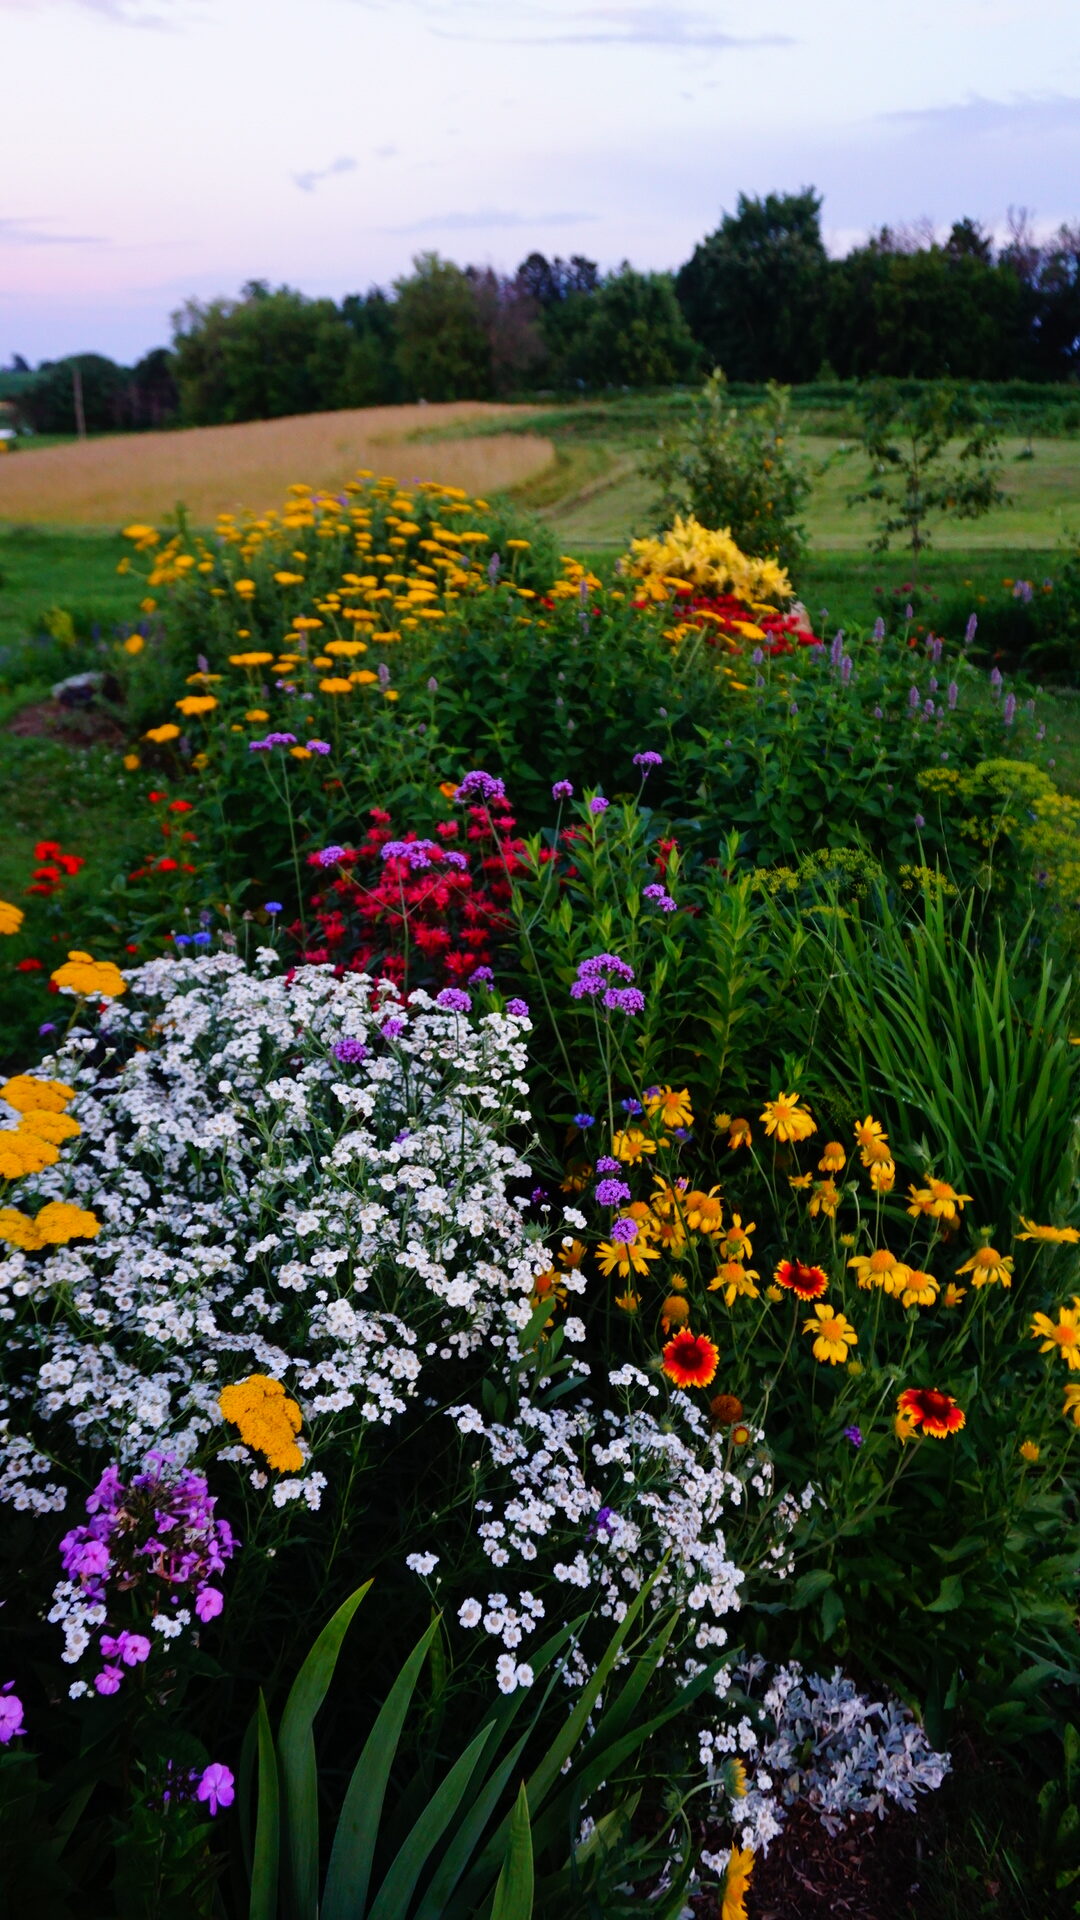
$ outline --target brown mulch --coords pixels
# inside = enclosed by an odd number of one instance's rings
[[[837,1836],[829,1835],[813,1808],[796,1806],[789,1815],[782,1834],[755,1867],[748,1900],[748,1920],[858,1920],[903,1920],[919,1908],[918,1819],[900,1812],[880,1820],[871,1815],[856,1816]]]
[[[123,728],[112,718],[93,705],[69,707],[57,700],[50,699],[21,708],[8,723],[7,732],[18,737],[52,739],[72,748],[88,748],[101,745],[118,748],[125,744],[126,736]]]

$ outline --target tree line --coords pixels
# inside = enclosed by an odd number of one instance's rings
[[[1014,217],[1002,246],[971,218],[957,220],[943,243],[928,230],[883,228],[840,259],[829,258],[821,232],[821,197],[811,188],[794,194],[744,195],[674,274],[639,272],[628,263],[604,274],[592,260],[530,254],[511,276],[422,253],[390,288],[346,295],[340,302],[253,280],[234,298],[188,301],[173,318],[173,342],[126,370],[96,354],[45,365],[0,393],[15,398],[24,418],[39,432],[74,432],[71,369],[79,365],[87,430],[226,422],[397,402],[664,387],[690,381],[720,365],[735,382],[842,380],[875,378],[1070,381],[1080,378],[1080,224],[1039,242],[1025,216]]]

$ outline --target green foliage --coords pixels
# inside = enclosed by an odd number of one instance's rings
[[[474,286],[463,270],[431,251],[415,257],[412,274],[396,281],[396,359],[407,391],[421,398],[436,401],[485,398],[491,393],[492,375],[489,345],[482,326]]]
[[[242,290],[238,300],[189,301],[173,317],[173,352],[182,416],[187,424],[251,420],[322,411],[348,403],[344,381],[354,335],[331,300],[310,299],[287,286],[272,290],[266,281],[251,281]]]
[[[723,366],[734,380],[811,380],[827,351],[824,318],[829,264],[820,229],[821,197],[811,188],[795,194],[770,194],[761,199],[740,193],[734,214],[725,214],[717,230],[698,245],[675,279],[677,294],[692,331],[713,364]]]
[[[632,387],[656,387],[687,379],[696,370],[698,351],[676,300],[670,275],[638,273],[626,264],[603,281],[594,293],[575,295],[567,304],[567,322],[577,320],[576,340],[564,340],[567,372],[597,389],[621,384]]]
[[[790,392],[770,383],[764,403],[749,410],[732,406],[724,374],[718,369],[708,380],[685,427],[661,441],[660,449],[646,464],[645,471],[658,489],[653,518],[658,529],[670,526],[675,514],[692,514],[704,527],[729,529],[740,550],[754,557],[772,556],[791,572],[797,567],[805,549],[805,530],[799,519],[812,487],[804,468],[793,462],[788,448]]]
[[[886,552],[894,535],[901,535],[917,571],[922,552],[931,544],[930,521],[936,518],[979,519],[1007,498],[1000,485],[999,434],[993,422],[971,392],[943,384],[907,401],[894,382],[873,382],[860,396],[863,448],[872,466],[870,480],[851,496],[852,502],[870,501],[880,508],[874,551]]]

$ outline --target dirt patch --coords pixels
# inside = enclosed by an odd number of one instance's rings
[[[71,707],[52,699],[25,706],[9,721],[6,730],[11,735],[24,738],[48,738],[69,747],[86,749],[97,746],[120,748],[124,746],[126,737],[123,729],[116,720],[93,706]]]
[[[872,1815],[858,1816],[839,1834],[831,1837],[812,1808],[800,1807],[790,1812],[782,1834],[755,1867],[747,1909],[753,1920],[884,1920],[903,1920],[919,1911],[918,1817],[899,1813],[879,1821]]]

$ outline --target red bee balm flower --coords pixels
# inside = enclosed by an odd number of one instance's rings
[[[694,1334],[684,1329],[666,1343],[662,1351],[663,1370],[677,1387],[706,1386],[714,1379],[718,1367],[719,1351],[714,1342],[706,1336]]]
[[[774,1274],[775,1284],[793,1293],[802,1301],[812,1301],[818,1299],[826,1292],[829,1283],[825,1271],[817,1265],[807,1265],[797,1260],[784,1260],[779,1263]]]
[[[899,1412],[914,1430],[921,1429],[931,1437],[942,1439],[961,1430],[966,1422],[966,1415],[951,1395],[934,1389],[910,1388],[901,1392],[897,1403]]]

